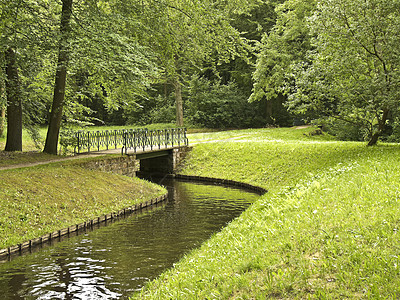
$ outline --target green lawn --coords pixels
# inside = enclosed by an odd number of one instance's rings
[[[41,166],[0,171],[0,223],[0,249],[20,243],[60,229],[80,223],[141,203],[148,201],[166,193],[165,189],[149,182],[134,178],[93,170],[85,169],[79,166],[79,161],[72,162],[54,163]]]
[[[270,191],[240,216],[198,249],[188,254],[173,269],[168,270],[134,297],[154,299],[319,299],[387,298],[392,299],[400,297],[400,241],[398,234],[400,223],[400,162],[397,158],[400,154],[400,145],[381,144],[375,147],[366,147],[364,143],[334,142],[330,137],[303,135],[313,129],[266,129],[237,131],[213,134],[199,134],[198,142],[209,141],[195,146],[188,159],[182,173],[238,180],[267,188]]]

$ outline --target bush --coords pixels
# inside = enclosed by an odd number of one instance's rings
[[[400,141],[400,119],[399,117],[395,117],[394,119],[389,120],[387,124],[386,123],[386,128],[381,137],[381,140],[385,142],[395,143],[399,143]]]
[[[241,128],[261,126],[265,123],[259,111],[257,103],[249,103],[246,96],[241,92],[235,84],[231,82],[225,85],[218,82],[213,82],[197,76],[193,76],[189,85],[189,98],[187,104],[187,108],[186,115],[189,122],[196,126],[212,128]]]
[[[337,119],[329,118],[330,119],[318,120],[316,123],[322,126],[324,131],[326,131],[330,134],[334,136],[339,140],[346,141],[365,141],[368,135],[365,129],[361,125],[357,125]]]
[[[59,145],[60,143],[62,154],[65,155],[74,152],[78,144],[78,138],[77,140],[76,130],[73,129],[75,128],[69,127],[68,126],[64,128],[60,131]]]
[[[157,100],[158,105],[151,110],[149,114],[149,118],[150,122],[148,123],[170,123],[175,122],[176,116],[176,109],[174,105],[174,101],[166,100],[164,96],[158,95]]]
[[[175,101],[174,94],[170,93],[167,98],[163,95],[149,95],[149,97],[145,99],[139,99],[136,101],[136,105],[131,105],[124,108],[124,116],[126,120],[126,124],[134,125],[144,125],[156,123],[170,123],[175,122]]]

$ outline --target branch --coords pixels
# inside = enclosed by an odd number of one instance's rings
[[[178,11],[185,15],[189,18],[192,19],[192,16],[183,10],[175,6],[168,4],[160,2],[162,1],[156,0],[152,0],[155,2],[159,4],[164,5],[164,6]]]
[[[346,15],[344,14],[343,13],[343,18],[345,22],[345,24],[351,35],[356,42],[368,53],[373,56],[375,55],[375,53],[368,49],[368,47],[361,42],[356,36],[354,30],[352,29],[348,19]]]

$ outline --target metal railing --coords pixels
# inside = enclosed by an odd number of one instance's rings
[[[169,129],[152,130],[144,129],[114,130],[96,131],[77,131],[75,137],[76,145],[74,151],[76,153],[80,153],[84,150],[88,152],[95,151],[108,150],[112,148],[116,149],[122,147],[121,152],[127,154],[129,148],[135,152],[139,149],[145,151],[147,147],[151,150],[184,145],[188,145],[188,139],[186,135],[186,128],[171,128]]]

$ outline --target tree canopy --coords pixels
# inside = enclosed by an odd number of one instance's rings
[[[400,5],[399,1],[385,0],[361,1],[326,0],[319,2],[316,10],[309,20],[314,49],[309,52],[310,65],[301,65],[297,82],[297,89],[293,95],[292,104],[305,108],[310,106],[321,110],[334,117],[358,124],[365,129],[369,139],[369,145],[375,144],[384,130],[389,118],[397,115],[399,107],[400,49]]]
[[[293,112],[308,120],[324,117],[328,117],[347,122],[362,129],[372,146],[388,126],[400,128],[400,119],[398,103],[399,65],[399,4],[394,0],[349,1],[339,0],[248,0],[244,1],[200,0],[181,1],[175,0],[11,0],[0,2],[0,65],[0,133],[1,135],[7,107],[7,130],[17,143],[7,150],[19,150],[22,125],[34,134],[36,125],[49,125],[45,152],[57,153],[59,129],[65,125],[146,123],[153,120],[171,122],[175,119],[177,125],[189,124],[214,127],[280,125],[294,124]],[[228,122],[226,116],[233,113],[238,122]]]
[[[325,116],[344,121],[362,129],[371,146],[375,144],[389,122],[398,116],[399,91],[396,87],[399,83],[399,2],[392,0],[373,0],[369,1],[355,0],[350,1],[338,0],[306,1],[288,0],[276,7],[277,20],[271,31],[265,33],[261,44],[256,67],[253,77],[254,81],[253,93],[250,97],[250,101],[264,99],[271,100],[283,94],[286,98],[286,105],[290,111],[307,115],[312,119]]]
[[[231,23],[234,16],[246,13],[256,5],[258,1],[199,1],[131,0],[127,1],[113,0],[109,1],[99,0],[84,1],[78,0],[17,1],[12,0],[7,3],[1,2],[1,26],[2,54],[9,48],[15,49],[16,59],[15,69],[20,73],[21,81],[17,85],[21,93],[22,103],[30,110],[34,107],[42,109],[41,113],[32,113],[33,119],[41,115],[42,119],[36,119],[36,124],[44,121],[50,114],[48,135],[46,139],[45,152],[56,153],[61,123],[79,117],[80,114],[88,116],[93,112],[90,102],[99,100],[102,106],[111,112],[125,106],[134,105],[138,98],[145,97],[152,85],[163,82],[175,88],[178,125],[183,125],[183,109],[182,88],[193,74],[202,69],[205,61],[216,63],[229,60],[236,56],[246,56],[248,51],[246,40]]]

